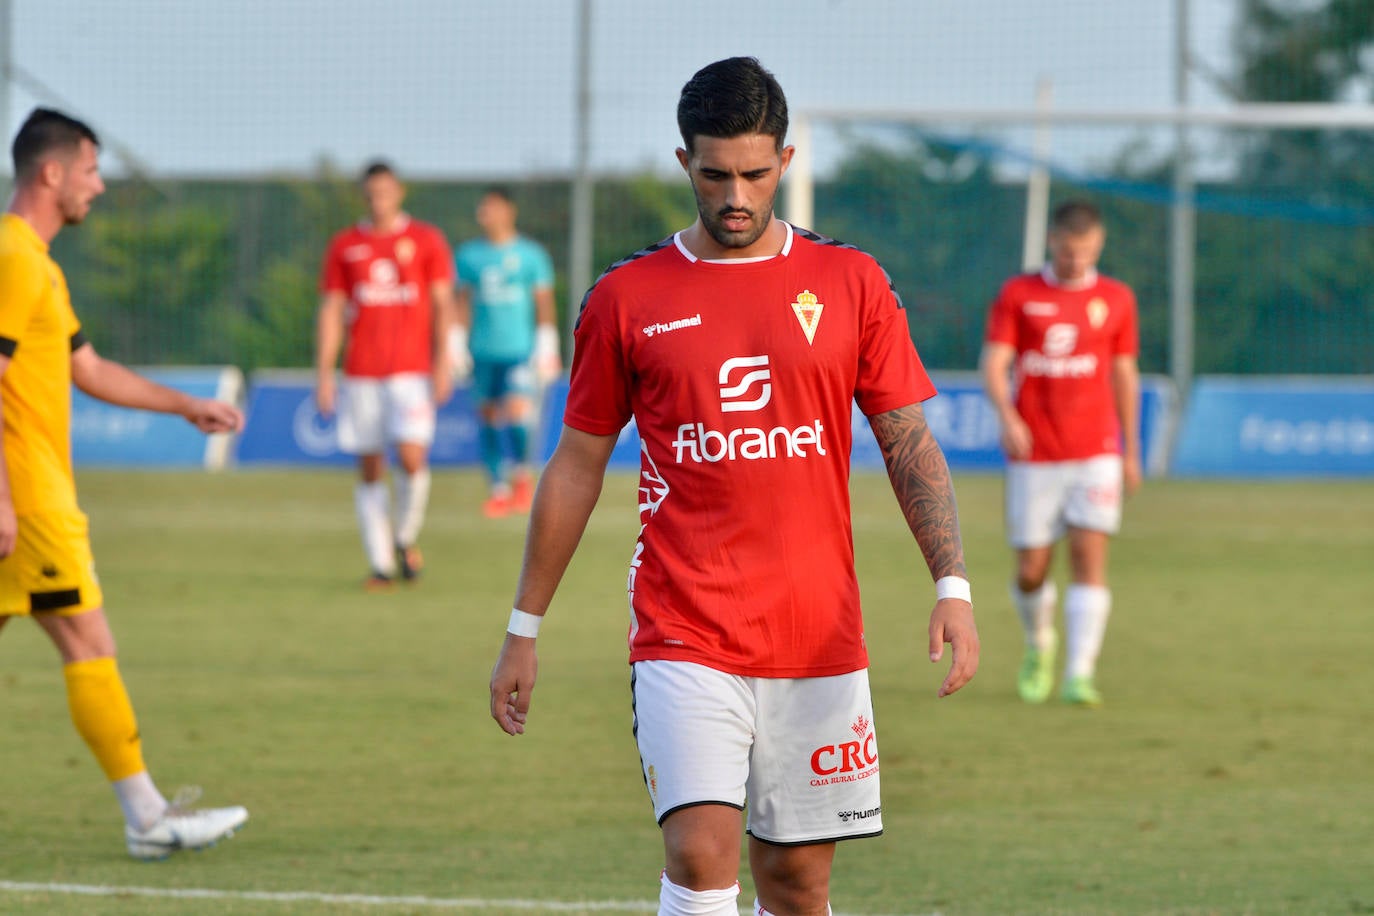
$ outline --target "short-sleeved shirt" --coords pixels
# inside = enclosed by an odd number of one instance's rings
[[[453,273],[449,246],[439,228],[405,216],[395,232],[380,235],[367,223],[360,223],[337,234],[328,246],[322,269],[321,292],[343,292],[348,298],[347,339],[342,367],[346,375],[361,377],[383,377],[402,373],[431,372],[434,346],[434,316],[431,285],[437,282],[452,283]]]
[[[458,285],[471,293],[472,313],[469,347],[473,360],[481,362],[521,362],[530,358],[533,349],[536,314],[534,291],[553,287],[554,272],[551,260],[542,246],[527,237],[519,236],[503,244],[496,245],[485,239],[476,239],[460,245],[455,254]]]
[[[1031,462],[1068,461],[1121,452],[1121,431],[1112,382],[1112,363],[1116,357],[1138,355],[1138,328],[1136,302],[1132,289],[1120,281],[1095,273],[1082,283],[1069,286],[1056,283],[1048,267],[1044,271],[1016,276],[1005,283],[990,309],[985,340],[1015,347],[1016,410],[1028,425],[1033,439]]]
[[[732,674],[767,677],[830,676],[864,668],[867,660],[854,560],[848,486],[853,403],[869,416],[921,402],[936,393],[912,343],[905,312],[883,269],[865,252],[793,227],[780,255],[758,260],[712,262],[696,259],[675,235],[612,266],[586,295],[578,322],[565,423],[593,435],[613,435],[633,417],[641,437],[640,534],[629,565],[630,661],[662,659],[697,662]]]
[[[28,222],[13,213],[0,216],[0,351],[11,359],[0,383],[0,400],[3,406],[4,451],[15,514],[77,510],[70,446],[71,402],[71,352],[84,343],[63,272],[49,255],[48,247]]]

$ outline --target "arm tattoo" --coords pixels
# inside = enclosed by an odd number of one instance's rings
[[[883,453],[890,481],[907,522],[935,579],[949,575],[967,577],[965,567],[954,492],[946,460],[927,424],[919,403],[870,417],[870,424]]]

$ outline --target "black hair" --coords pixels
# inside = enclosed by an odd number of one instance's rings
[[[788,126],[788,113],[785,95],[776,78],[753,57],[733,57],[710,64],[696,72],[682,89],[677,110],[678,125],[687,151],[692,153],[694,137],[699,136],[729,138],[756,133],[773,137],[778,151],[782,149]]]
[[[99,141],[94,131],[85,123],[55,110],[39,107],[32,111],[17,133],[12,145],[11,152],[16,180],[23,181],[30,177],[46,156],[56,151],[73,152],[79,148],[82,140],[88,140],[98,147]]]
[[[1072,199],[1061,204],[1052,212],[1051,225],[1054,230],[1071,235],[1079,235],[1103,225],[1100,210],[1093,204],[1083,199]]]
[[[388,175],[393,177],[397,177],[395,171],[390,163],[385,160],[378,159],[370,162],[364,167],[360,181],[364,182],[371,178],[381,175]]]

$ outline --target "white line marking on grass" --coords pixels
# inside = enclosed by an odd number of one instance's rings
[[[659,903],[651,901],[600,901],[578,902],[520,899],[436,898],[417,895],[389,896],[298,891],[275,892],[189,888],[170,888],[25,882],[0,880],[0,891],[60,894],[101,897],[137,897],[183,899],[221,899],[275,902],[309,902],[378,907],[415,907],[452,910],[497,908],[551,912],[624,912],[657,913]],[[929,916],[941,916],[937,911]]]
[[[19,882],[0,880],[0,890],[18,892],[47,893],[102,897],[124,896],[183,899],[223,899],[277,902],[311,902],[381,907],[421,907],[437,909],[470,909],[499,908],[538,911],[571,912],[629,912],[652,913],[657,912],[658,902],[640,901],[605,901],[575,902],[520,899],[440,898],[413,895],[388,896],[297,891],[277,892],[182,888],[170,888]]]

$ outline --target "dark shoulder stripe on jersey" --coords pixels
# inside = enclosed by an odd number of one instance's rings
[[[0,354],[7,358],[12,358],[17,349],[18,341],[11,338],[0,336]]]
[[[616,261],[606,268],[584,295],[579,307],[577,322],[574,327],[580,324],[583,313],[587,305],[591,293],[603,279],[617,269],[637,260],[661,250],[673,244],[673,235],[669,235],[663,239],[626,257]]]
[[[876,257],[852,244],[836,240],[819,234],[812,230],[793,226],[794,233],[816,244],[841,248],[859,252],[869,257],[879,267],[900,311],[905,309],[904,303],[894,284],[890,275]]]
[[[79,330],[70,337],[70,350],[74,352],[89,342],[89,340],[84,333],[84,331]]]

